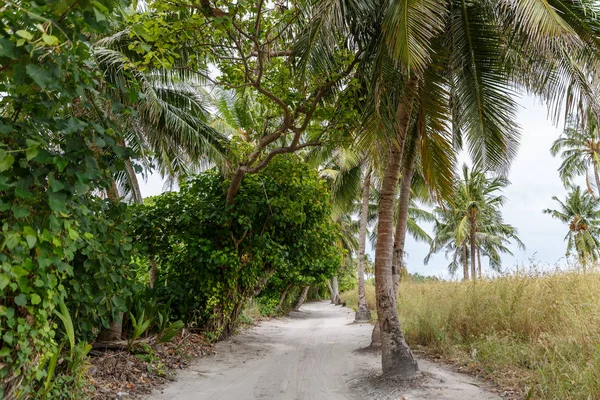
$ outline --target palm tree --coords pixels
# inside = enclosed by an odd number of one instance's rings
[[[357,257],[358,261],[358,303],[354,321],[360,322],[369,321],[371,317],[366,298],[365,281],[364,277],[365,273],[365,254],[369,204],[371,187],[371,176],[372,172],[370,168],[366,174],[364,179],[361,203],[359,237],[359,245]]]
[[[148,168],[155,162],[161,176],[171,184],[188,175],[199,172],[208,165],[214,164],[222,165],[225,161],[225,146],[228,140],[226,136],[209,125],[213,101],[203,88],[203,82],[191,75],[177,72],[178,70],[155,69],[141,70],[137,63],[142,57],[128,47],[131,41],[129,29],[125,28],[97,41],[92,50],[95,58],[107,81],[111,83],[117,96],[136,112],[107,113],[118,123],[124,133],[126,145],[139,155],[144,166]],[[115,178],[123,193],[131,193],[134,202],[141,202],[141,195],[134,169],[128,160],[125,169]],[[141,95],[131,97],[131,93],[140,91]]]
[[[511,240],[515,240],[519,247],[524,247],[518,236],[515,228],[503,222],[500,209],[506,199],[499,193],[508,184],[507,180],[501,177],[489,177],[483,172],[476,170],[471,170],[465,165],[462,169],[462,175],[456,177],[453,201],[445,203],[434,210],[437,220],[434,230],[435,237],[425,261],[426,265],[432,254],[444,249],[447,255],[452,254],[452,260],[448,267],[451,273],[455,273],[459,265],[463,264],[463,280],[469,280],[469,264],[472,280],[482,276],[481,265],[481,252],[489,257],[491,267],[499,272],[501,266],[500,253],[512,254],[507,247]]]
[[[545,209],[543,212],[564,223],[569,225],[569,230],[565,238],[567,242],[567,248],[566,255],[569,256],[574,249],[578,260],[585,269],[590,261],[597,261],[600,255],[600,242],[597,237],[600,233],[600,203],[593,198],[589,193],[583,190],[579,186],[572,187],[564,202],[559,199],[555,196],[553,198],[559,205],[559,210],[549,209]]]
[[[554,157],[560,153],[563,160],[559,170],[560,177],[565,185],[569,185],[576,176],[585,175],[588,192],[595,198],[600,197],[600,177],[599,173],[600,165],[600,136],[597,123],[592,111],[588,109],[585,119],[579,120],[573,116],[569,117],[563,133],[553,144],[551,148],[551,152]],[[594,192],[590,183],[590,175],[593,175],[594,185],[597,195]]]
[[[476,164],[496,169],[504,169],[515,154],[517,142],[516,127],[513,123],[516,109],[511,89],[516,81],[556,105],[578,91],[588,102],[595,103],[595,98],[586,79],[581,79],[582,65],[597,63],[598,25],[586,17],[587,13],[598,8],[594,2],[554,2],[557,9],[537,1],[519,2],[468,2],[464,0],[438,2],[424,1],[413,2],[392,2],[382,20],[384,34],[392,57],[407,70],[413,72],[407,76],[397,115],[397,146],[391,150],[385,180],[385,195],[389,197],[393,192],[403,156],[402,151],[414,107],[414,100],[419,97],[415,89],[427,82],[420,71],[429,71],[437,56],[446,55],[448,60],[441,64],[449,79],[444,83],[451,95],[448,109],[452,109],[452,122],[456,138],[454,143],[460,145],[464,142]],[[393,371],[410,376],[415,367],[404,345],[402,334],[398,326],[394,303],[388,294],[393,290],[389,272],[392,223],[390,218],[393,204],[389,199],[381,203],[379,233],[375,264],[378,273],[378,308],[380,326],[392,327],[383,335],[392,336],[389,348],[382,351],[384,374]],[[508,32],[517,40],[508,43],[498,40]],[[535,49],[540,51],[529,52],[522,49]],[[511,59],[507,65],[507,53]],[[471,254],[472,264],[475,255]]]

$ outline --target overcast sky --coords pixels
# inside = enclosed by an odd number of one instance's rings
[[[522,139],[518,155],[512,166],[509,178],[511,184],[505,191],[507,202],[503,209],[504,221],[517,227],[519,236],[527,247],[522,251],[513,246],[514,257],[506,255],[503,259],[503,267],[511,268],[518,264],[528,264],[533,257],[538,265],[548,268],[556,264],[565,265],[564,257],[566,246],[564,239],[567,227],[541,211],[546,208],[556,208],[551,196],[563,198],[566,192],[559,178],[557,170],[561,162],[559,158],[552,157],[549,151],[551,144],[562,132],[562,125],[555,127],[547,117],[546,107],[530,97],[525,97],[520,100],[521,107],[517,121],[522,128]],[[426,267],[422,262],[428,251],[428,246],[409,239],[406,250],[408,254],[407,262],[409,271],[423,274],[448,277],[447,270],[448,261],[442,252],[432,258]],[[163,183],[159,176],[152,176],[145,182],[141,181],[141,189],[144,197],[159,194],[163,189]],[[487,266],[487,261],[484,257],[482,264]]]

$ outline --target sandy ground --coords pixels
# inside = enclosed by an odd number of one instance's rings
[[[396,382],[379,378],[380,356],[377,352],[359,350],[369,345],[372,325],[353,323],[354,313],[351,309],[334,306],[326,302],[306,303],[299,312],[294,312],[285,318],[267,321],[226,341],[216,344],[216,356],[201,358],[189,368],[178,374],[177,381],[151,396],[148,400],[249,400],[253,399],[278,400],[348,400],[352,399],[419,400],[497,400],[501,398],[490,392],[487,385],[469,376],[454,372],[420,358],[419,365],[423,372],[422,377],[408,387],[403,387]]]

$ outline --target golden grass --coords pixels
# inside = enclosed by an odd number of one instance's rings
[[[398,307],[402,327],[411,346],[420,345],[447,357],[460,360],[471,368],[478,370],[501,385],[516,388],[522,393],[532,392],[532,398],[549,399],[600,399],[600,273],[583,274],[571,272],[536,276],[516,275],[476,282],[428,282],[424,283],[408,282],[401,283]],[[357,296],[355,292],[342,295],[349,306],[355,306]],[[367,291],[369,306],[374,309],[374,288],[369,284]]]

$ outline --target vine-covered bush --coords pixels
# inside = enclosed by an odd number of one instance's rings
[[[340,263],[335,246],[336,228],[330,221],[330,204],[328,191],[315,172],[292,156],[275,158],[269,167],[259,174],[246,176],[234,204],[227,207],[225,197],[228,182],[215,170],[207,171],[183,183],[180,193],[167,193],[148,200],[135,211],[134,226],[137,238],[158,261],[160,271],[156,290],[171,299],[174,317],[194,322],[221,335],[231,334],[241,310],[249,298],[259,294],[270,279],[288,282],[308,283],[325,276],[330,276]]]
[[[0,398],[42,398],[48,369],[58,351],[62,327],[54,310],[63,298],[71,307],[71,312],[77,315],[79,338],[90,339],[95,331],[122,312],[129,293],[128,265],[131,259],[132,245],[118,216],[124,209],[98,197],[112,184],[112,174],[122,166],[121,158],[129,155],[121,145],[117,130],[105,118],[106,109],[122,110],[118,101],[102,95],[99,91],[105,84],[90,55],[91,40],[109,29],[110,15],[116,2],[109,0],[67,2],[49,0],[9,2],[0,6],[0,221]],[[77,397],[77,390],[59,390],[56,386],[54,392],[65,398]],[[73,379],[60,379],[66,385],[78,385]]]

